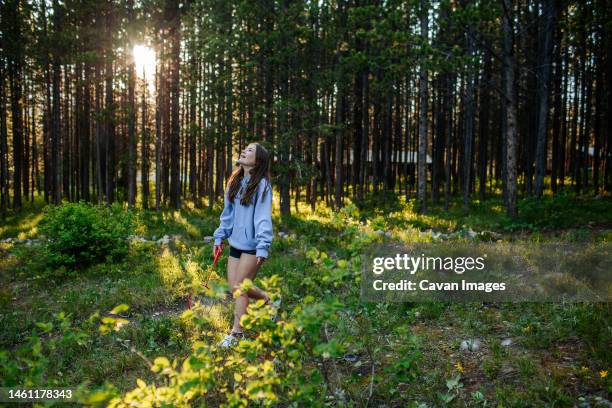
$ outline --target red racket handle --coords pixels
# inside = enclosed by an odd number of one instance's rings
[[[223,244],[221,244],[216,251],[215,254],[214,260],[212,265],[213,267],[216,265],[217,261],[223,250]],[[208,282],[208,278],[204,285],[207,289],[209,289]],[[209,277],[210,279],[210,274]]]
[[[213,266],[216,265],[217,261],[223,250],[223,245],[219,245],[217,250],[215,254],[214,260],[213,262]]]

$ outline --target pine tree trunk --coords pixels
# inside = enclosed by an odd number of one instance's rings
[[[137,151],[136,128],[136,114],[135,85],[135,65],[133,57],[128,57],[128,85],[128,164],[128,178],[127,182],[128,186],[128,207],[134,207],[136,203],[137,186],[136,185],[136,161]],[[132,15],[133,12],[133,3],[129,1],[128,12],[130,21],[134,20]]]
[[[377,67],[376,71],[373,107],[373,128],[372,151],[372,155],[371,159],[373,176],[373,193],[379,193],[380,173],[380,143],[382,139],[381,126],[381,96],[380,85],[382,81],[381,67]]]
[[[162,165],[161,161],[162,157],[162,143],[161,112],[162,96],[161,98],[163,83],[162,77],[163,69],[163,64],[162,62],[158,68],[156,65],[155,80],[156,93],[155,114],[155,208],[158,213],[161,209],[162,183],[161,185],[162,173]]]
[[[550,79],[553,44],[554,24],[556,12],[555,0],[542,0],[543,14],[545,21],[543,29],[541,52],[538,53],[541,59],[538,80],[538,103],[536,161],[535,196],[541,197],[543,190],[543,183],[546,170],[546,157],[547,151],[546,134],[548,127],[549,95]]]
[[[149,169],[150,165],[149,160],[149,140],[148,127],[147,90],[147,81],[145,68],[143,68],[142,78],[143,78],[142,84],[141,97],[141,174],[142,196],[142,203],[143,209],[149,209],[149,197],[150,193],[149,180]]]
[[[480,99],[479,103],[480,107],[479,122],[479,197],[481,202],[484,202],[486,196],[487,160],[490,127],[489,125],[490,103],[491,103],[489,91],[489,82],[491,79],[491,66],[492,64],[491,57],[488,52],[485,55],[484,69],[483,76],[480,87]]]
[[[336,105],[336,117],[335,152],[336,159],[334,173],[335,171],[335,189],[334,200],[335,208],[338,209],[342,207],[342,192],[343,176],[342,167],[343,163],[342,158],[344,126],[344,107],[343,86],[339,84]]]
[[[561,32],[559,28],[555,29],[556,37],[556,47],[554,53],[555,67],[553,84],[554,104],[552,130],[552,151],[551,174],[551,189],[553,193],[557,193],[558,189],[558,185],[559,169],[561,164],[559,158],[560,154],[561,122],[562,118],[561,113],[561,108],[563,101],[562,87],[561,86],[563,74],[563,68],[561,64]]]
[[[105,150],[102,149],[105,145],[105,135],[103,119],[99,117],[96,121],[96,173],[98,197],[98,204],[102,204],[104,199],[105,185]],[[96,91],[95,106],[96,112],[100,112],[102,108],[102,83],[101,64],[99,61],[95,67],[96,72],[95,75]]]
[[[114,202],[115,178],[115,131],[114,118],[115,114],[113,88],[113,67],[110,57],[107,61],[105,71],[105,106],[106,110],[105,127],[105,136],[104,140],[105,144],[105,170],[106,204],[109,205]]]
[[[475,105],[475,67],[472,67],[469,71],[467,78],[466,91],[465,97],[464,128],[463,173],[463,209],[467,212],[469,208],[468,205],[472,167],[472,149],[474,129]],[[467,36],[467,53],[470,58],[475,54],[475,46],[471,29],[468,29]]]
[[[9,62],[9,80],[11,92],[11,112],[13,148],[13,209],[18,212],[22,206],[22,194],[23,144],[23,129],[22,106],[22,71],[21,64],[18,58]]]
[[[195,203],[199,201],[197,197],[196,150],[196,139],[198,130],[197,126],[196,117],[197,91],[197,84],[196,80],[197,68],[195,54],[192,50],[192,54],[190,58],[190,81],[189,98],[190,102],[189,111],[189,123],[187,128],[187,132],[189,143],[189,187],[191,198]]]
[[[417,177],[418,189],[417,194],[418,210],[421,214],[426,211],[427,166],[426,162],[428,138],[428,125],[427,121],[428,109],[428,73],[427,66],[425,61],[421,61],[419,77],[419,127],[418,150],[418,173]],[[420,23],[422,42],[428,42],[428,12],[425,1],[421,1],[421,12]]]
[[[70,98],[71,93],[70,88],[71,81],[69,76],[70,66],[66,63],[63,70],[64,76],[63,84],[64,88],[63,99],[64,103],[61,109],[62,136],[60,157],[62,180],[62,185],[63,195],[68,198],[69,201],[73,201],[73,197],[71,193],[71,172],[73,159],[73,155],[71,153],[72,144],[71,135],[71,118],[72,114]]]
[[[24,131],[24,139],[22,167],[21,172],[22,172],[23,196],[28,201],[29,193],[29,178],[30,156],[30,132],[31,130],[29,125],[30,121],[30,104],[27,96],[33,94],[30,87],[31,83],[28,79],[28,75],[24,73],[24,91],[26,96],[23,101],[23,111],[22,116]]]
[[[180,44],[181,40],[180,29],[180,16],[178,7],[178,3],[170,2],[166,6],[166,20],[169,24],[169,36],[171,43],[171,48],[170,66],[171,66],[169,91],[170,91],[171,116],[170,153],[170,175],[171,181],[170,192],[171,206],[177,210],[180,206],[181,183],[180,178],[180,117],[179,92],[180,78],[179,74],[180,58]]]
[[[367,173],[367,169],[368,151],[370,150],[369,135],[369,83],[370,85],[369,76],[369,70],[366,68],[362,75],[363,75],[363,87],[362,106],[361,110],[362,112],[363,126],[361,142],[359,176],[360,194],[360,199],[364,200],[364,193],[369,191],[368,185],[369,181]]]
[[[61,171],[60,154],[61,137],[60,126],[61,122],[60,111],[60,77],[61,69],[59,61],[59,51],[56,45],[52,58],[52,91],[53,99],[51,121],[51,136],[52,140],[51,155],[51,170],[53,174],[52,181],[52,191],[53,203],[57,205],[61,202]],[[61,19],[58,0],[54,0],[53,4],[54,14],[54,28],[56,31],[61,29]]]
[[[4,64],[4,59],[0,59],[0,211],[3,221],[5,217],[9,199],[8,178],[8,164],[7,119],[5,77],[6,70]]]
[[[445,88],[447,90],[444,96],[443,106],[445,127],[446,128],[445,135],[445,148],[446,152],[445,161],[445,175],[444,198],[445,198],[444,209],[448,210],[450,205],[451,185],[452,182],[451,177],[452,153],[453,149],[451,136],[453,132],[452,118],[453,116],[453,105],[454,96],[453,91],[455,83],[454,74],[450,74],[446,76]]]
[[[510,217],[518,217],[517,200],[517,186],[516,182],[517,170],[517,140],[516,117],[515,65],[514,46],[513,38],[514,36],[514,30],[512,24],[513,7],[512,0],[503,0],[503,56],[504,96],[506,100],[505,110],[506,120],[506,166],[507,212]]]
[[[362,200],[363,189],[361,183],[361,151],[366,148],[363,143],[363,99],[363,72],[358,72],[355,77],[354,81],[353,94],[354,99],[353,104],[352,120],[353,126],[353,135],[352,158],[351,169],[353,184],[353,194],[355,194],[359,200]],[[360,48],[360,41],[358,41],[358,51]]]

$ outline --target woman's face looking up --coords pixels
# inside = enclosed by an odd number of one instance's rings
[[[242,152],[238,161],[241,165],[246,166],[251,166],[249,167],[255,166],[256,162],[256,145],[252,144],[249,144]]]

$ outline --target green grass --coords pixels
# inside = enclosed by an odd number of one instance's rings
[[[339,214],[326,207],[313,212],[302,203],[294,215],[281,219],[275,202],[274,230],[289,233],[288,238],[275,237],[270,258],[259,271],[257,282],[276,274],[280,277],[285,312],[339,298],[344,306],[325,326],[327,340],[319,351],[340,357],[348,352],[359,356],[356,362],[307,356],[306,367],[324,378],[327,387],[318,391],[321,396],[344,393],[344,398],[361,404],[397,406],[424,401],[428,406],[450,405],[455,406],[530,406],[537,405],[572,406],[581,397],[610,396],[610,380],[598,372],[610,369],[612,340],[609,304],[583,304],[381,303],[360,303],[357,270],[340,265],[337,260],[355,261],[362,239],[384,240],[376,231],[391,231],[393,241],[429,241],[423,231],[493,230],[501,234],[502,241],[610,241],[611,198],[598,200],[568,195],[561,198],[547,197],[540,203],[521,200],[521,219],[510,221],[506,216],[498,198],[472,203],[470,213],[463,213],[460,200],[455,198],[448,212],[441,206],[431,206],[426,214],[415,214],[412,202],[396,196],[386,197],[384,206],[372,201],[349,207]],[[188,356],[195,341],[217,342],[230,326],[232,308],[219,304],[210,309],[210,319],[200,326],[181,316],[191,280],[200,285],[212,260],[211,244],[202,242],[217,226],[220,207],[211,210],[190,208],[178,211],[167,210],[160,212],[137,210],[136,234],[149,238],[180,234],[180,241],[165,248],[150,242],[131,242],[128,256],[120,262],[96,264],[78,272],[65,269],[49,269],[40,255],[40,246],[0,243],[0,349],[7,352],[0,361],[5,379],[14,378],[22,385],[28,378],[43,385],[73,386],[86,380],[91,387],[111,381],[121,393],[134,388],[137,377],[151,384],[156,378],[145,362],[161,355],[180,360]],[[0,237],[36,238],[41,206],[37,204],[17,215],[8,217],[0,228]],[[105,315],[122,302],[130,307],[124,315],[130,322],[116,332],[101,336],[95,314]],[[460,340],[473,337],[484,340],[479,353],[460,353]],[[42,356],[32,358],[34,329],[42,344]],[[224,254],[216,270],[224,277],[228,254]],[[30,372],[18,366],[28,359],[32,362]],[[514,340],[510,347],[500,346],[505,337]]]

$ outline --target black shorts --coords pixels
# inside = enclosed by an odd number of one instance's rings
[[[229,256],[232,257],[237,258],[239,259],[242,253],[246,253],[248,254],[255,255],[256,254],[256,250],[242,250],[235,248],[232,246],[230,246],[230,252]]]

